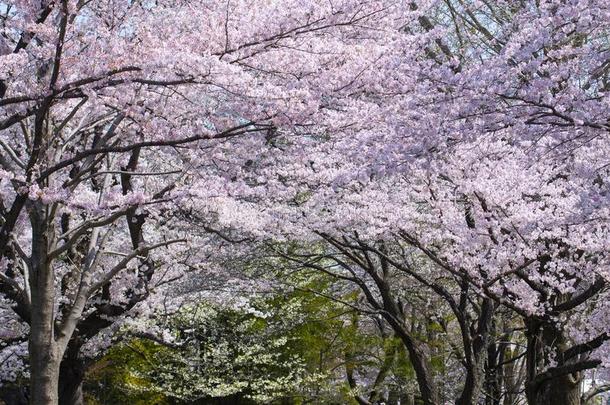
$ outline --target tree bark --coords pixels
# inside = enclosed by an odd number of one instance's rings
[[[459,397],[456,401],[456,405],[469,405],[477,403],[481,394],[483,386],[485,382],[485,366],[487,358],[489,354],[488,350],[494,348],[489,345],[489,339],[494,322],[495,305],[491,299],[485,298],[481,305],[481,310],[476,321],[470,319],[466,310],[466,306],[469,286],[465,279],[462,283],[462,292],[459,306],[453,306],[453,310],[454,314],[459,321],[460,331],[462,338],[466,370],[465,382]],[[497,371],[493,368],[487,367],[488,371]],[[472,326],[476,323],[476,329]]]
[[[37,202],[29,207],[32,230],[32,270],[30,274],[31,296],[31,318],[29,344],[30,368],[30,404],[35,405],[56,405],[58,401],[58,383],[60,363],[63,354],[56,343],[54,333],[54,300],[55,296],[54,273],[47,256],[49,244],[48,236],[49,231],[45,215],[45,208]]]
[[[76,356],[70,356],[71,349],[68,349],[68,354],[61,363],[59,374],[59,384],[58,388],[59,396],[59,405],[84,405],[83,391],[82,387],[85,374],[86,367],[83,361]]]
[[[566,405],[580,405],[580,398],[581,394],[580,387],[580,378],[575,378],[571,375],[565,375],[560,377],[548,380],[547,382],[542,383],[534,393],[533,402],[530,401],[530,405],[555,405],[559,404]]]
[[[30,405],[54,405],[58,404],[58,386],[59,364],[54,353],[48,352],[44,349],[32,349],[30,352]]]
[[[437,392],[428,362],[429,357],[423,347],[414,342],[413,338],[404,331],[399,328],[396,329],[397,334],[401,339],[405,346],[409,354],[409,359],[414,369],[423,404],[426,405],[437,405],[438,401],[437,396]]]
[[[497,363],[502,363],[503,359],[503,348],[501,344],[499,348],[495,343],[491,343],[488,348],[487,363],[485,369],[485,384],[486,388],[485,390],[486,394],[485,403],[487,405],[500,405],[502,393],[502,367]]]
[[[529,405],[580,405],[582,373],[578,372],[549,376],[540,382],[541,372],[548,367],[548,356],[553,352],[558,359],[562,358],[566,348],[566,339],[562,332],[554,325],[530,320],[527,324],[528,329],[527,334],[528,338],[527,357],[527,376],[526,396]]]

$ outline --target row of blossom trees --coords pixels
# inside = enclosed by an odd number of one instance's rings
[[[31,404],[80,403],[87,355],[103,348],[119,323],[167,304],[180,288],[195,289],[230,270],[224,257],[253,254],[253,248],[354,284],[360,289],[369,307],[389,325],[408,351],[423,404],[439,404],[438,378],[430,366],[431,348],[412,328],[401,297],[405,283],[393,282],[396,271],[444,303],[453,317],[463,381],[457,383],[454,400],[462,405],[511,397],[497,374],[503,360],[489,354],[516,332],[502,329],[497,321],[508,312],[525,344],[526,381],[518,384],[530,404],[579,404],[585,371],[607,366],[608,315],[610,126],[607,94],[610,77],[610,7],[604,0],[519,0],[485,1],[453,0],[229,1],[25,0],[0,3],[0,287],[3,318],[12,329],[3,334],[13,350],[27,346]]]

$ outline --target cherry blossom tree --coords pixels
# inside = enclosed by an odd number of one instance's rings
[[[307,150],[299,144],[294,154],[286,154],[279,177],[271,168],[267,177],[290,187],[275,212],[283,218],[283,233],[308,241],[319,241],[321,236],[357,246],[354,230],[368,246],[395,236],[418,251],[445,273],[468,282],[475,293],[518,314],[525,328],[527,371],[525,390],[529,404],[578,403],[584,370],[607,366],[606,342],[609,338],[606,309],[608,272],[609,130],[607,112],[609,9],[605,1],[492,2],[432,1],[414,4],[402,30],[373,63],[344,89],[340,112],[332,111],[338,131],[311,140]]]
[[[235,1],[219,2],[143,1],[111,1],[93,2],[65,0],[4,2],[0,4],[2,14],[0,98],[0,197],[0,226],[1,290],[19,319],[29,326],[28,343],[31,403],[44,404],[65,403],[80,402],[79,385],[59,387],[59,380],[78,383],[83,374],[77,358],[83,345],[155,294],[156,289],[180,276],[190,236],[171,219],[176,204],[192,204],[211,213],[219,209],[219,198],[232,199],[235,189],[224,184],[242,169],[229,166],[265,148],[279,128],[308,124],[328,92],[341,85],[344,69],[360,64],[365,42],[376,40],[374,27],[394,24],[392,2],[377,1],[340,3]],[[207,182],[191,183],[188,170],[214,167]],[[189,187],[200,187],[199,192],[188,192]]]

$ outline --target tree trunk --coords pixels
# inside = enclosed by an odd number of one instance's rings
[[[549,363],[548,357],[553,354],[558,358],[562,357],[566,344],[566,339],[562,332],[554,325],[531,321],[526,324],[528,328],[527,333],[528,340],[527,353],[527,375],[526,396],[529,405],[580,405],[581,387],[581,373],[561,375],[543,380],[537,381],[540,372],[548,367]]]
[[[476,379],[472,372],[468,372],[465,379],[464,386],[461,393],[459,397],[456,401],[456,405],[470,405],[474,403],[473,401],[475,396],[475,393],[478,392],[478,388],[477,388],[479,384]]]
[[[485,366],[485,384],[486,388],[485,390],[486,394],[485,403],[487,405],[500,405],[502,394],[502,373],[503,369],[500,365],[503,361],[504,349],[503,344],[497,345],[495,343],[491,343],[487,349],[487,362]]]
[[[44,208],[37,201],[30,210],[30,219],[32,226],[32,245],[30,281],[31,289],[31,318],[29,344],[30,370],[30,404],[35,405],[58,405],[58,385],[59,371],[62,354],[55,340],[54,331],[54,306],[55,290],[53,269],[47,255],[49,244],[48,236],[49,232],[44,213]]]
[[[82,387],[84,376],[85,367],[83,362],[78,359],[65,358],[61,363],[59,375],[59,385],[58,389],[59,395],[59,405],[83,405],[84,403],[83,392]]]
[[[415,372],[416,378],[423,405],[438,405],[438,394],[430,366],[429,361],[431,357],[428,348],[425,344],[416,341],[403,322],[399,321],[402,317],[401,313],[396,303],[389,298],[389,291],[386,284],[380,284],[380,290],[385,297],[384,302],[384,307],[385,311],[382,315],[400,339],[406,349],[409,356],[409,360]]]
[[[30,405],[58,405],[58,385],[60,362],[61,358],[54,342],[48,342],[48,335],[53,339],[52,335],[44,332],[48,332],[47,328],[32,328],[29,345],[30,369]],[[37,310],[34,307],[33,312]],[[35,329],[43,329],[43,331]]]
[[[559,404],[566,405],[580,405],[580,398],[581,394],[579,378],[573,378],[572,375],[567,375],[549,380],[541,384],[539,388],[535,392],[532,399],[529,402],[530,405],[555,405]]]
[[[392,296],[389,286],[385,279],[381,277],[373,267],[364,269],[369,273],[375,282],[382,297],[383,307],[384,311],[382,313],[383,317],[401,340],[409,355],[409,360],[414,369],[419,390],[424,405],[438,405],[438,394],[429,361],[431,357],[429,349],[424,343],[417,341],[409,330],[404,321],[404,313]],[[365,292],[365,296],[373,306],[379,305],[370,295]],[[382,259],[382,267],[386,269],[381,273],[386,276],[388,263]]]
[[[30,366],[30,405],[58,405],[58,388],[59,362],[50,355],[43,354],[38,356],[31,355]]]
[[[432,375],[428,365],[429,356],[427,356],[425,350],[414,342],[412,338],[403,331],[400,331],[403,333],[398,333],[406,348],[409,354],[409,360],[414,368],[423,405],[438,405],[437,392]]]

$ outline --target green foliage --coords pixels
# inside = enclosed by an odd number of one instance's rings
[[[171,403],[165,395],[154,387],[153,382],[137,375],[133,370],[154,370],[154,360],[159,352],[167,349],[146,340],[135,339],[112,347],[106,355],[92,367],[88,371],[85,383],[85,390],[88,394],[87,403],[94,405],[101,404],[164,405]]]
[[[296,273],[291,278],[292,289],[252,299],[244,305],[228,305],[208,301],[185,307],[167,320],[163,317],[149,327],[157,331],[165,330],[164,337],[173,343],[165,345],[141,338],[129,338],[112,348],[104,358],[97,363],[88,376],[86,389],[94,395],[97,404],[234,404],[355,404],[353,390],[346,381],[346,364],[350,363],[359,375],[366,375],[380,368],[384,360],[384,353],[391,353],[389,367],[392,378],[380,384],[392,384],[395,388],[414,377],[414,372],[401,343],[397,338],[380,335],[370,320],[347,306],[328,299],[326,293],[336,286],[328,275]],[[359,297],[350,289],[340,298],[345,302],[355,302]]]

